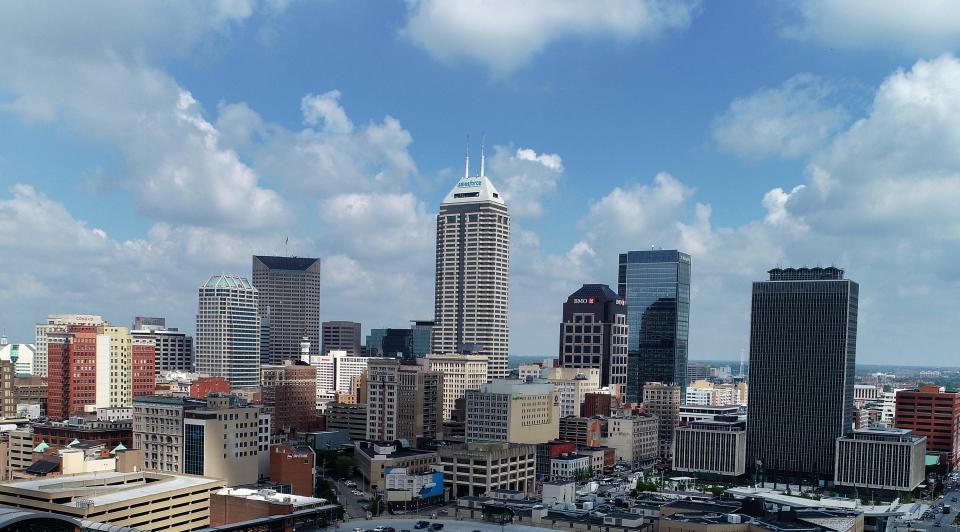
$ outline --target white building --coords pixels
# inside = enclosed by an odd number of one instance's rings
[[[5,361],[9,361],[16,359],[14,370],[17,376],[35,375],[37,369],[34,364],[36,348],[35,344],[4,344],[0,346],[0,360]]]
[[[881,398],[881,416],[880,421],[887,426],[892,426],[893,424],[896,410],[896,392],[907,389],[905,388],[895,388],[889,392],[883,392]]]
[[[98,315],[72,314],[49,314],[46,323],[36,325],[36,338],[34,358],[34,368],[35,374],[46,377],[48,368],[48,354],[47,350],[48,336],[51,333],[66,332],[68,325],[89,325],[98,326],[104,323],[102,317]]]
[[[484,355],[440,355],[432,354],[425,357],[430,370],[443,373],[443,420],[449,420],[456,400],[465,396],[466,390],[474,390],[488,382],[488,358]]]
[[[591,457],[584,455],[574,453],[570,453],[551,459],[551,480],[577,480],[579,474],[588,477],[591,473]]]
[[[196,333],[196,355],[198,372],[213,376],[225,377],[234,388],[257,387],[260,382],[260,322],[257,314],[259,297],[257,289],[245,278],[237,275],[224,274],[211,276],[199,289],[199,300]]]
[[[334,357],[336,390],[343,393],[352,393],[352,388],[351,384],[354,378],[358,377],[367,371],[368,363],[371,359],[370,357],[352,356],[347,351],[337,350],[333,350],[328,353]]]
[[[508,374],[508,320],[510,237],[510,217],[504,199],[484,174],[484,162],[481,154],[480,175],[469,176],[469,156],[464,175],[442,201],[437,217],[434,351],[441,354],[460,354],[466,345],[478,345],[481,353],[489,356],[488,379],[506,378]]]
[[[881,400],[882,388],[871,384],[854,384],[854,404],[859,407],[867,403],[878,402]]]
[[[654,463],[658,455],[658,438],[659,422],[656,417],[648,415],[640,416],[610,417],[607,421],[607,436],[604,441],[607,446],[614,449],[617,461],[625,461],[636,467],[646,466]]]
[[[581,406],[584,401],[586,393],[597,391],[600,387],[600,368],[577,368],[566,367],[562,368],[543,368],[539,376],[554,385],[560,402],[560,417],[581,416]]]
[[[495,380],[490,383],[482,385],[479,390],[467,390],[465,397],[466,409],[465,437],[467,442],[482,441],[503,441],[534,444],[553,440],[559,437],[559,406],[554,385],[549,383],[522,383],[518,380]]]

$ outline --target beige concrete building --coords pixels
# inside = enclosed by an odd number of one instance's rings
[[[426,362],[432,371],[443,373],[443,407],[442,414],[444,422],[450,420],[456,400],[464,397],[466,390],[474,390],[488,382],[488,358],[484,355],[455,354],[441,355],[431,354],[426,357]]]
[[[645,467],[655,462],[657,458],[659,450],[658,440],[659,436],[659,421],[656,417],[648,415],[630,416],[612,417],[607,419],[607,436],[604,440],[605,445],[615,450],[616,460],[629,463],[635,467]]]
[[[679,410],[681,402],[681,391],[679,386],[653,382],[649,382],[643,385],[643,404],[645,412],[659,418],[659,434],[658,439],[660,460],[670,462],[672,458],[674,432],[679,420]]]
[[[835,483],[838,485],[903,492],[911,491],[924,481],[925,475],[926,437],[913,434],[909,429],[888,428],[882,425],[855,430],[837,439],[835,471]]]
[[[0,483],[0,504],[60,514],[78,519],[94,521],[129,527],[144,531],[162,530],[174,532],[201,529],[210,525],[210,495],[224,486],[222,481],[209,478],[140,471],[127,473],[103,472],[63,477],[51,477]]]
[[[467,496],[480,496],[491,493],[492,490],[503,489],[518,491],[527,494],[535,493],[536,465],[536,446],[527,444],[517,444],[501,442],[495,443],[490,442],[443,446],[439,450],[439,456],[444,475],[444,482],[452,498]]]
[[[497,380],[481,386],[480,390],[466,390],[466,413],[465,436],[467,442],[482,441],[505,441],[513,443],[541,443],[557,439],[559,435],[559,401],[553,384],[541,382],[537,383],[527,383],[516,380]]]
[[[367,422],[366,439],[374,441],[390,441],[401,438],[413,441],[418,437],[425,436],[435,438],[442,432],[442,419],[441,412],[443,375],[419,365],[401,365],[397,359],[372,359],[368,365],[367,392]]]
[[[4,480],[12,478],[12,472],[23,470],[29,467],[33,461],[33,450],[36,444],[33,441],[33,434],[31,429],[28,427],[20,429],[4,431],[4,445],[6,453],[6,458],[3,464],[4,468],[3,477]]]
[[[226,485],[231,486],[255,482],[258,478],[259,464],[258,457],[262,447],[261,407],[247,404],[233,396],[219,396],[213,395],[204,400],[152,396],[137,398],[134,402],[133,445],[144,451],[144,469],[154,471],[200,475],[224,480]]]
[[[561,368],[544,368],[539,376],[554,385],[559,399],[561,417],[582,415],[582,407],[586,394],[600,389],[600,368],[580,368],[565,367]]]
[[[354,440],[362,440],[366,438],[367,430],[367,404],[334,402],[328,404],[326,414],[326,427],[328,431],[340,431],[345,432]]]

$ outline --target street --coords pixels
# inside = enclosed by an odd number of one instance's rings
[[[932,518],[920,520],[912,521],[907,524],[909,529],[917,530],[951,532],[959,528],[953,523],[960,512],[960,489],[955,489],[945,493],[937,502],[942,504],[949,505],[951,510],[949,514],[945,514],[941,512],[932,514]],[[908,527],[902,525],[896,528],[903,529]],[[957,502],[953,501],[956,497]]]

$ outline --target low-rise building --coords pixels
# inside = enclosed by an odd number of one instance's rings
[[[543,481],[547,481],[551,480],[551,460],[563,454],[576,452],[577,444],[571,441],[554,440],[536,444],[536,478]]]
[[[684,404],[679,407],[679,425],[685,425],[697,421],[706,421],[714,419],[717,416],[734,416],[738,415],[740,411],[740,407],[736,405],[713,406]]]
[[[716,416],[713,420],[692,422],[689,426],[676,428],[673,453],[674,460],[673,470],[711,477],[736,477],[746,474],[746,422],[743,417],[733,416]]]
[[[535,445],[501,442],[473,443],[443,446],[438,450],[440,463],[443,468],[445,486],[450,490],[450,496],[454,498],[485,495],[496,489],[506,489],[528,493],[535,492],[536,450]]]
[[[667,462],[672,460],[674,430],[679,422],[679,410],[681,403],[681,391],[679,386],[653,382],[643,384],[643,404],[645,412],[659,418],[659,433],[658,437],[659,449],[659,460]]]
[[[904,492],[913,490],[925,479],[926,437],[912,434],[909,429],[892,429],[881,425],[855,430],[837,439],[835,474],[835,481],[837,485]]]
[[[589,418],[568,416],[560,419],[559,428],[559,440],[571,441],[579,445],[590,447],[597,447],[602,445],[603,435],[605,433],[607,424],[605,419],[598,417]]]
[[[270,447],[269,455],[270,465],[269,476],[271,481],[279,484],[290,485],[292,494],[307,497],[313,496],[316,476],[316,454],[311,447],[304,445],[277,444]]]
[[[592,457],[582,454],[572,453],[559,456],[551,460],[551,480],[582,480],[592,476]]]
[[[607,419],[607,435],[604,443],[615,450],[617,460],[626,462],[635,467],[646,467],[651,465],[657,460],[659,445],[658,446],[659,424],[658,418],[650,415],[634,415],[630,416],[611,417]]]
[[[616,461],[616,453],[614,449],[606,446],[596,447],[590,447],[578,446],[577,453],[591,457],[591,463],[590,467],[592,475],[599,475],[612,472]]]
[[[0,483],[0,504],[61,514],[78,519],[89,520],[146,531],[161,530],[196,530],[210,525],[210,495],[223,487],[223,481],[210,478],[143,471],[131,472],[101,472],[62,477],[41,478]]]
[[[362,479],[362,484],[365,489],[382,491],[386,489],[385,470],[392,468],[404,468],[411,474],[420,474],[433,471],[435,466],[439,463],[437,452],[410,448],[399,442],[381,444],[369,442],[358,442],[355,447],[354,456],[355,466]]]
[[[224,527],[228,525],[285,515],[294,515],[305,517],[304,524],[312,524],[318,528],[324,528],[332,524],[341,515],[341,507],[325,499],[291,494],[278,493],[269,489],[257,490],[245,488],[223,488],[210,494],[210,527]],[[294,527],[277,526],[273,527],[264,524],[261,529],[270,530],[294,530]],[[310,516],[304,516],[305,512]]]

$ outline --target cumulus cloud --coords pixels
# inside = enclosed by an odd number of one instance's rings
[[[447,62],[464,58],[479,61],[498,73],[506,73],[525,64],[555,41],[570,38],[610,38],[621,41],[654,39],[666,31],[686,29],[695,15],[696,1],[669,2],[658,0],[596,0],[592,2],[569,2],[562,0],[540,0],[524,2],[505,0],[470,0],[459,2],[448,2],[440,0],[407,0],[408,19],[400,34],[439,59]]]
[[[263,174],[273,176],[289,192],[319,195],[335,194],[347,191],[401,191],[409,186],[411,177],[417,173],[417,167],[408,150],[413,141],[412,136],[394,117],[387,116],[380,122],[371,122],[357,127],[340,104],[341,93],[337,89],[320,94],[309,94],[302,99],[301,106],[305,127],[297,132],[268,122],[244,103],[220,104],[217,125],[232,147],[249,158],[253,167]]]
[[[935,54],[955,50],[960,43],[960,14],[955,3],[950,0],[915,0],[905,4],[896,0],[804,0],[797,5],[798,20],[784,28],[783,32],[787,37],[818,42],[824,45],[860,49],[883,49],[901,53]]]
[[[836,86],[811,74],[798,74],[785,81],[780,87],[759,89],[747,97],[734,100],[725,112],[713,121],[711,132],[712,138],[719,148],[745,158],[756,159],[773,156],[794,157],[804,155],[823,145],[826,140],[848,121],[848,114],[842,105],[832,101],[836,94]]]
[[[515,150],[506,146],[495,146],[493,155],[488,162],[489,168],[486,173],[491,177],[507,202],[512,216],[537,218],[544,214],[543,198],[555,194],[564,170],[561,157],[557,154],[539,153],[530,148],[519,148]]]

